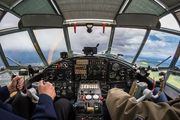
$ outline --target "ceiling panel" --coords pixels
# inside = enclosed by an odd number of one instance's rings
[[[15,12],[22,16],[24,14],[40,13],[55,14],[55,12],[48,0],[25,0],[23,1],[15,7],[13,9]]]
[[[0,0],[0,5],[4,6],[5,7],[10,8],[16,3],[21,0]]]
[[[114,19],[116,15],[124,0],[56,0],[59,7],[61,11],[65,18],[66,19]]]
[[[153,14],[159,16],[162,14],[166,12],[166,10],[157,3],[155,1],[151,0],[132,0],[132,1],[129,5],[125,11],[125,13],[140,13]]]

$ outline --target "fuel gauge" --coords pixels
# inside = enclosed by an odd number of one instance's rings
[[[109,76],[110,78],[114,78],[116,76],[116,72],[111,72]]]
[[[68,63],[67,62],[63,62],[63,68],[68,68]]]

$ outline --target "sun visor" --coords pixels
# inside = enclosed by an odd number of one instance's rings
[[[63,26],[63,19],[60,15],[48,14],[26,14],[22,16],[20,21],[19,24],[19,28],[62,28]]]
[[[123,13],[125,14],[120,14],[118,15],[116,20],[117,24],[117,27],[123,27],[138,28],[153,29],[159,29],[161,25],[160,26],[159,18],[158,16],[150,14],[146,14],[132,13]]]

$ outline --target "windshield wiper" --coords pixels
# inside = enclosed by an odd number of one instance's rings
[[[163,63],[171,57],[170,55],[169,57],[164,60],[158,64],[157,63],[156,67]]]

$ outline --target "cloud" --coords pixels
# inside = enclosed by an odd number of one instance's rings
[[[69,27],[68,30],[70,31],[69,33],[70,39],[72,50],[76,53],[82,53],[82,49],[85,47],[95,47],[99,42],[98,52],[101,53],[107,50],[107,48],[109,40],[110,32],[111,28],[110,27],[106,27],[105,29],[105,33],[103,33],[103,28],[101,27],[93,27],[93,29],[92,33],[87,33],[87,28],[85,27],[77,27],[76,33],[74,33],[74,29],[73,27]]]

